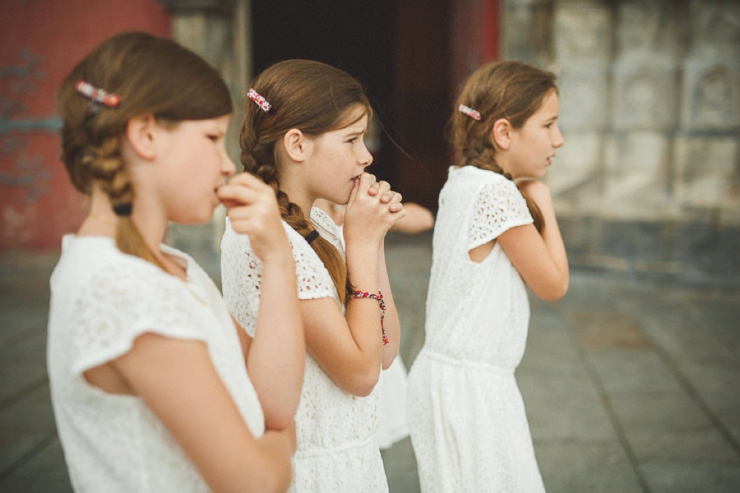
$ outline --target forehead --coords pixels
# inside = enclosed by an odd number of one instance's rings
[[[542,101],[541,105],[535,113],[535,115],[542,116],[546,117],[557,116],[559,111],[559,97],[557,91],[551,89],[545,96]]]

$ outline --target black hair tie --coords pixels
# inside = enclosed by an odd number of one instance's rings
[[[132,202],[126,202],[124,203],[114,204],[113,209],[115,214],[120,217],[126,217],[131,216],[132,210]]]
[[[315,240],[319,237],[319,235],[318,231],[314,229],[305,237],[305,239],[309,245]]]

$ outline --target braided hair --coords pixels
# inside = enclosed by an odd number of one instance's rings
[[[230,93],[221,76],[202,58],[172,40],[141,32],[132,31],[118,34],[104,41],[75,66],[63,82],[56,98],[57,110],[63,122],[61,157],[73,185],[82,193],[90,194],[94,186],[99,187],[108,197],[119,217],[116,234],[117,247],[123,252],[138,256],[163,267],[144,241],[130,214],[135,193],[120,150],[121,139],[130,118],[150,112],[161,124],[176,125],[180,121],[209,119],[231,114],[233,109]],[[80,80],[99,91],[117,95],[117,104],[112,106],[95,102],[92,98],[85,96],[76,88]]]
[[[516,61],[500,61],[486,64],[478,68],[467,80],[455,104],[455,109],[448,125],[449,138],[461,157],[458,166],[469,165],[499,173],[511,180],[511,175],[504,172],[496,160],[496,151],[492,138],[492,132],[495,122],[502,118],[508,120],[513,128],[518,129],[538,110],[546,96],[552,91],[557,91],[554,74],[525,63]],[[539,208],[536,204],[526,193],[522,193],[533,218],[535,227],[541,232],[544,228],[544,220]],[[476,110],[476,119],[457,109],[460,105]]]
[[[267,110],[250,100],[246,102],[244,123],[240,134],[241,162],[245,170],[256,175],[275,190],[282,218],[304,238],[312,236],[310,244],[328,270],[342,303],[346,302],[347,280],[347,271],[345,262],[334,246],[320,236],[312,235],[314,229],[309,217],[310,211],[302,211],[281,188],[278,177],[278,169],[275,144],[291,129],[297,129],[308,135],[317,135],[348,126],[363,117],[372,115],[372,108],[361,84],[347,73],[342,70],[317,61],[296,59],[279,62],[266,69],[255,78],[251,86],[271,107]]]

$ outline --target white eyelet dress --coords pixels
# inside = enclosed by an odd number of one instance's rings
[[[498,243],[483,262],[475,263],[469,259],[468,251],[489,242],[511,228],[533,223],[525,201],[514,183],[500,174],[470,166],[450,168],[447,181],[441,191],[433,239],[433,257],[426,309],[425,343],[409,373],[408,412],[412,443],[416,455],[421,486],[423,492],[521,492],[532,493],[545,491],[538,469],[524,406],[513,374],[524,353],[530,311],[526,288],[521,278]]]
[[[77,492],[149,493],[210,491],[201,476],[170,433],[138,396],[109,394],[87,383],[83,372],[127,354],[137,337],[145,333],[153,333],[172,338],[203,341],[215,368],[253,435],[258,438],[264,434],[264,416],[256,393],[248,377],[236,330],[219,291],[207,274],[189,256],[163,245],[162,250],[171,255],[187,269],[187,283],[170,275],[147,261],[119,252],[112,237],[63,237],[61,257],[51,277],[51,304],[49,317],[47,359],[54,413],[73,488]]]
[[[293,460],[294,476],[290,492],[338,493],[387,492],[388,486],[376,436],[378,396],[377,387],[368,397],[357,397],[340,389],[321,368],[313,357],[307,352],[305,374],[300,403],[296,414],[297,450]],[[222,242],[222,285],[225,299],[232,313],[249,334],[254,333],[258,310],[262,264],[251,248],[248,237],[234,232],[228,220]],[[284,228],[291,244],[296,264],[298,296],[301,300],[331,298],[339,305],[339,298],[330,276],[323,263],[303,237],[283,221]],[[343,256],[344,250],[337,226],[323,211],[315,207],[311,213],[311,219],[317,231],[335,246]],[[379,345],[382,340],[379,333]]]

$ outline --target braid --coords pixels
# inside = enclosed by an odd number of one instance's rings
[[[307,219],[300,207],[291,201],[286,193],[280,189],[277,173],[277,168],[274,162],[274,143],[254,142],[254,138],[243,131],[240,137],[242,147],[241,158],[245,170],[254,174],[275,190],[278,204],[282,219],[304,238],[315,229],[311,222]],[[347,273],[346,264],[339,253],[333,245],[319,235],[310,245],[325,265],[333,281],[342,304],[346,302],[346,295]]]

